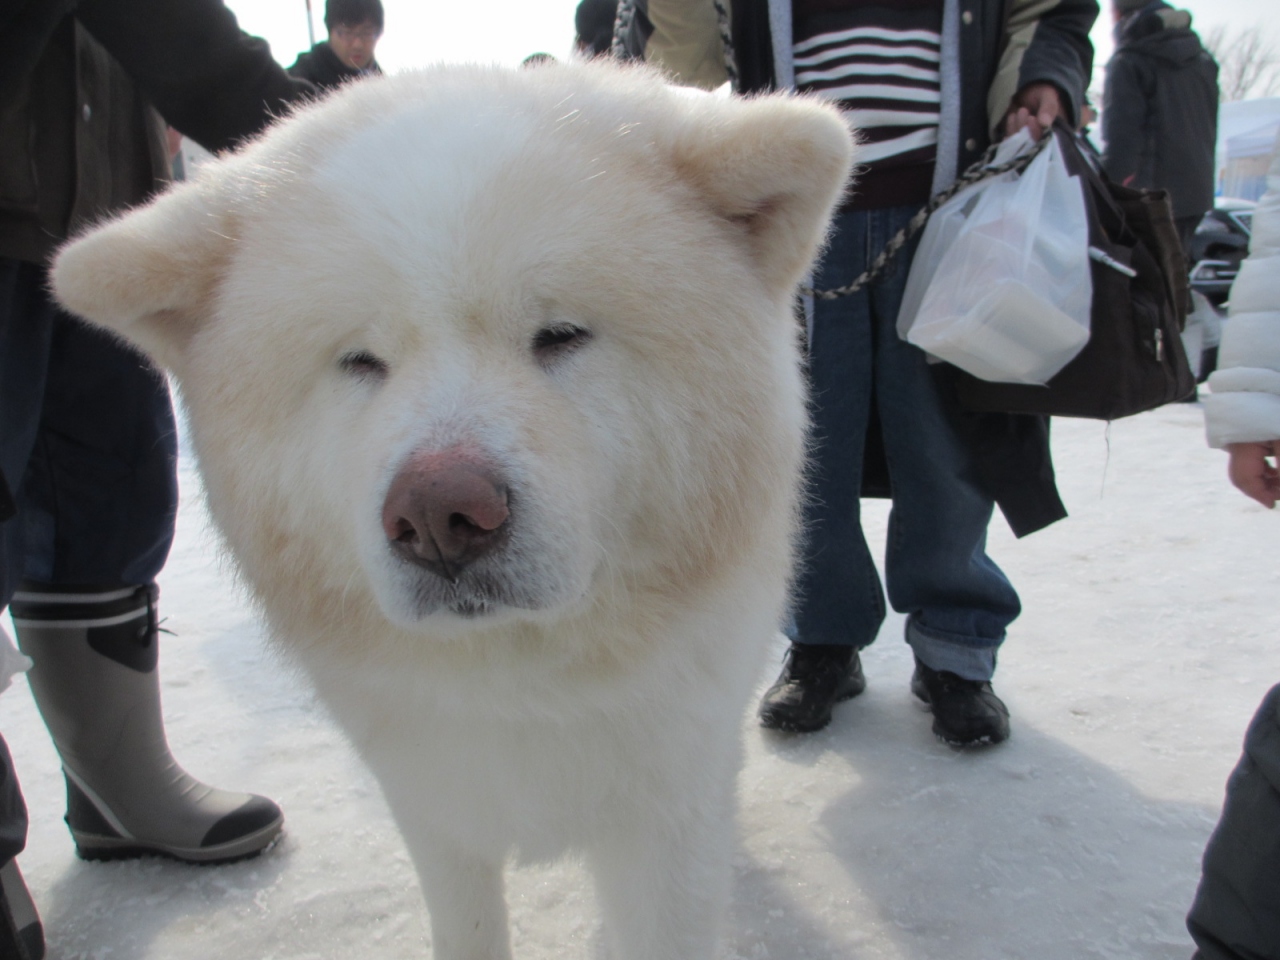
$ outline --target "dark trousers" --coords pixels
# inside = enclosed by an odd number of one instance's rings
[[[1190,252],[1191,242],[1197,228],[1203,219],[1203,213],[1186,217],[1176,218],[1174,222],[1184,254],[1188,260],[1187,265],[1188,271],[1195,266],[1190,260],[1191,254]]]
[[[914,248],[906,248],[885,274],[852,297],[816,301],[810,340],[809,370],[814,437],[804,510],[805,530],[790,637],[801,643],[865,647],[875,639],[885,615],[885,588],[894,609],[907,614],[906,639],[924,664],[976,680],[990,680],[1007,626],[1020,614],[1020,601],[1011,583],[986,553],[986,537],[995,502],[980,486],[970,452],[956,432],[924,352],[897,337],[896,321]],[[856,278],[916,211],[915,206],[839,213],[828,249],[815,276],[817,288],[839,287]],[[879,424],[891,479],[892,503],[886,548],[884,589],[862,530],[860,501],[866,443],[873,415]]]
[[[6,605],[22,578],[44,583],[100,586],[150,583],[162,568],[171,545],[177,505],[176,432],[167,383],[146,359],[107,333],[88,326],[61,312],[48,298],[45,270],[37,265],[0,258],[0,468],[17,503],[18,514],[0,526],[0,607]]]
[[[1242,757],[1228,781],[1223,814],[1205,850],[1201,882],[1186,923],[1198,949],[1198,960],[1280,960],[1280,684],[1269,690],[1247,731]]]
[[[28,824],[28,815],[6,743],[0,737],[0,868],[24,850]]]

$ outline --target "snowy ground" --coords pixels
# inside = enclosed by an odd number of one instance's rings
[[[1186,960],[1191,950],[1182,919],[1196,884],[1199,860],[1248,719],[1268,686],[1280,680],[1280,623],[1275,568],[1276,519],[1227,487],[1222,454],[1204,448],[1199,407],[1181,404],[1111,426],[1093,423],[1056,421],[1055,458],[1071,518],[1020,543],[996,520],[991,550],[1022,592],[1025,611],[1003,652],[996,686],[1013,711],[1014,737],[986,752],[957,753],[935,741],[907,689],[912,663],[896,616],[864,657],[870,684],[867,694],[841,708],[828,731],[798,739],[766,735],[749,718],[734,902],[724,954],[733,960]],[[86,864],[75,859],[62,819],[62,788],[56,758],[22,679],[0,698],[0,727],[12,748],[33,817],[28,849],[19,859],[46,923],[51,960],[409,958],[430,956],[428,924],[412,872],[377,789],[307,691],[272,659],[253,614],[217,562],[188,457],[178,543],[162,581],[167,625],[178,633],[161,647],[165,704],[173,750],[193,773],[217,785],[266,792],[286,808],[287,835],[257,861],[204,869],[151,859],[120,864]],[[577,865],[562,863],[510,874],[513,940],[519,960],[590,957],[594,949],[595,912],[588,882]],[[886,511],[872,503],[868,527],[882,539]]]

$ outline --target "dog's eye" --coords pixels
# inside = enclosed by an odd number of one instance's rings
[[[533,340],[533,351],[540,362],[549,363],[580,347],[591,339],[591,332],[571,324],[559,324],[544,328],[536,333]]]
[[[339,361],[339,367],[345,372],[360,379],[384,380],[388,372],[388,364],[368,351],[358,350],[343,355]]]

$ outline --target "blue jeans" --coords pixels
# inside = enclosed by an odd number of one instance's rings
[[[0,611],[24,578],[43,583],[99,587],[149,584],[165,563],[173,536],[177,505],[176,430],[166,381],[147,360],[112,336],[63,314],[48,298],[45,271],[37,265],[0,258],[0,467],[18,503],[19,514],[0,525]]]
[[[816,300],[810,340],[809,368],[814,439],[805,510],[805,532],[790,634],[799,643],[870,645],[885,617],[885,594],[860,524],[860,497],[866,440],[872,415],[878,416],[893,491],[884,564],[888,597],[895,610],[907,614],[906,639],[924,664],[974,680],[990,680],[1007,626],[1020,614],[1020,600],[1006,576],[986,554],[986,534],[995,503],[976,482],[971,455],[955,433],[925,353],[897,337],[896,320],[915,244],[905,248],[883,276],[854,295],[831,301]],[[847,285],[861,272],[917,209],[900,207],[838,214],[833,238],[814,279],[818,289]]]

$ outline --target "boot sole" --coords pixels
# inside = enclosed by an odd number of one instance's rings
[[[824,719],[814,724],[803,724],[784,718],[774,718],[761,711],[759,715],[759,722],[764,728],[785,733],[805,733],[816,732],[828,726],[832,719],[832,713],[828,712]],[[840,694],[832,701],[832,706],[853,699],[865,691],[866,685],[865,678],[861,684],[850,690]]]
[[[995,745],[1004,742],[1008,739],[1008,734],[997,737],[989,734],[968,740],[962,740],[951,738],[940,732],[936,719],[931,729],[936,738],[950,747],[958,749],[977,748]]]
[[[265,851],[278,839],[283,827],[283,816],[275,821],[251,833],[219,845],[206,848],[187,848],[158,844],[151,844],[131,838],[111,837],[87,833],[71,829],[78,856],[83,860],[100,862],[140,858],[146,856],[162,856],[182,862],[200,865],[224,864],[253,858]]]

